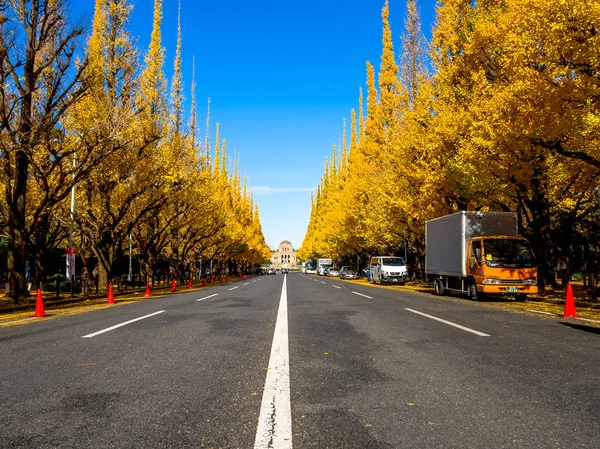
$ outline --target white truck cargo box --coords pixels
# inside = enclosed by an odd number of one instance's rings
[[[463,211],[427,221],[425,227],[425,241],[426,247],[425,268],[426,274],[462,277],[466,276],[467,239],[482,236],[501,235],[514,237],[518,236],[518,223],[517,214],[513,212],[477,212]]]

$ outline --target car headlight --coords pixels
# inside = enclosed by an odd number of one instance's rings
[[[527,285],[537,285],[537,279],[535,278],[531,278],[523,281],[524,284]]]
[[[501,282],[499,278],[484,278],[483,283],[484,284],[500,284]]]
[[[388,273],[390,272],[384,271],[381,273],[385,276],[388,276],[390,274]]]

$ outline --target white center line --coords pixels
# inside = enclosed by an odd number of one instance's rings
[[[440,318],[423,313],[409,308],[405,308],[407,311],[429,318],[443,323],[474,334],[480,336],[484,337],[488,337],[492,335],[490,335],[452,322],[444,320]]]
[[[273,341],[261,406],[257,431],[254,445],[254,449],[292,449],[292,433],[289,362],[288,324],[286,276],[284,278]]]
[[[357,295],[371,299],[373,298],[367,295],[362,294],[354,291],[352,291],[352,293]]]
[[[338,289],[341,289],[341,287],[334,285],[331,286]]]
[[[249,283],[245,283],[243,284],[244,286],[249,285]]]
[[[163,310],[144,316],[124,322],[114,326],[83,336],[82,338],[91,338],[98,335],[102,334],[132,323],[141,320],[160,314],[165,312],[165,310]]]
[[[234,290],[240,287],[237,286],[235,287],[233,287],[227,290],[231,290],[229,291]]]
[[[214,297],[218,295],[219,294],[212,294],[214,295],[207,296],[196,300],[196,301],[200,301]]]
[[[322,281],[321,282],[322,284],[326,284],[326,282]]]

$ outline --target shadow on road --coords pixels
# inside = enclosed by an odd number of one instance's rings
[[[579,324],[568,322],[563,322],[559,321],[560,324],[570,327],[574,329],[583,331],[600,335],[600,328],[592,326],[585,325],[583,324]]]

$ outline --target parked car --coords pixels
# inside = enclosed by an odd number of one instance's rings
[[[326,270],[325,275],[331,277],[335,277],[339,276],[339,271],[338,269],[334,267],[331,267]]]
[[[284,274],[288,274],[288,269],[286,268],[282,268],[281,273]]]
[[[370,265],[370,282],[382,285],[387,283],[392,284],[404,285],[407,280],[407,270],[406,263],[403,258],[391,256],[377,256],[371,258]]]
[[[268,275],[275,275],[277,274],[275,268],[269,268],[268,273]]]
[[[358,279],[358,274],[354,267],[348,266],[343,266],[340,270],[339,275],[340,279]]]
[[[306,270],[306,274],[316,274],[316,269],[312,268],[307,268]]]

